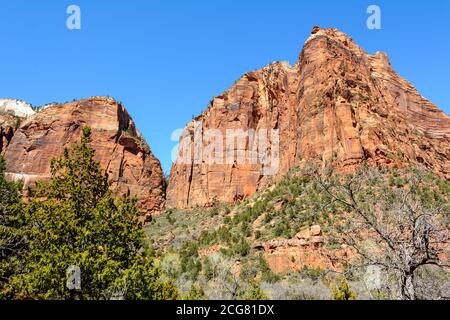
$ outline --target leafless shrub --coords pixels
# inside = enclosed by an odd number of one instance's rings
[[[418,276],[423,268],[431,265],[448,271],[448,265],[443,257],[448,254],[449,244],[449,215],[450,209],[448,200],[449,192],[448,182],[437,179],[428,173],[420,170],[412,170],[402,174],[388,175],[380,170],[364,168],[355,174],[344,178],[338,178],[329,172],[315,175],[319,183],[332,201],[341,204],[343,208],[351,214],[351,219],[346,218],[344,237],[345,242],[356,250],[361,259],[361,266],[378,265],[393,281],[388,282],[389,286],[390,298],[398,298],[406,300],[412,300],[423,297],[420,292],[424,290],[426,286],[423,281],[418,281]],[[429,297],[434,295],[428,292]]]

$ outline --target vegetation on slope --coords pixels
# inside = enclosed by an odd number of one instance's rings
[[[386,298],[419,299],[448,297],[450,281],[447,264],[450,183],[422,169],[371,169],[362,167],[356,174],[341,177],[328,169],[320,172],[314,168],[294,169],[282,181],[251,198],[234,205],[222,204],[210,209],[170,210],[157,217],[146,228],[148,238],[161,262],[161,266],[175,281],[181,292],[188,292],[191,287],[202,287],[209,298],[238,298],[257,284],[263,294],[272,298],[303,299],[327,299],[345,296],[355,299],[355,290],[357,298],[370,299]],[[354,255],[352,261],[342,260],[343,269],[323,268],[304,265],[302,269],[277,274],[272,271],[264,257],[263,244],[275,239],[292,239],[300,230],[315,225],[321,225],[325,237],[324,249],[331,252],[340,250],[344,247],[351,248]]]
[[[94,152],[89,146],[91,130],[85,129],[80,143],[52,162],[52,177],[50,183],[40,183],[30,191],[26,202],[20,196],[21,184],[5,181],[5,162],[0,158],[0,299],[305,299],[440,299],[449,297],[448,241],[450,182],[439,178],[423,169],[362,168],[353,175],[341,176],[331,171],[312,168],[294,169],[279,182],[250,198],[233,205],[221,204],[209,209],[169,210],[156,217],[143,229],[134,198],[113,198],[106,179],[94,159]],[[309,246],[305,256],[289,256],[291,266],[275,273],[277,261],[269,253],[277,253],[279,243],[287,243],[291,250],[304,251],[301,241],[285,242],[299,239],[299,233],[317,225],[321,227],[320,243]],[[81,272],[81,290],[68,290],[67,273],[70,266],[77,266]],[[310,255],[328,260],[326,264],[313,264]]]

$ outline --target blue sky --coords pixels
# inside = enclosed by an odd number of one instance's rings
[[[225,90],[245,72],[259,68],[273,61],[287,60],[294,64],[313,26],[336,27],[347,33],[368,52],[385,51],[399,74],[412,82],[421,93],[449,114],[450,34],[450,1],[384,1],[344,0],[340,1],[264,0],[160,0],[156,1],[44,0],[38,1],[20,0],[10,1],[0,0],[0,71],[0,97],[19,98],[36,105],[82,98],[97,95],[109,95],[124,103],[167,173],[171,165],[171,150],[177,144],[170,139],[173,131],[184,126],[192,117],[205,109],[211,98]],[[371,3],[380,6],[382,14],[382,30],[369,30],[366,26],[366,9]],[[66,9],[73,3],[81,8],[81,30],[68,30]]]

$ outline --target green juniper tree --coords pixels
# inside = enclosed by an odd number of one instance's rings
[[[21,197],[19,191],[21,188],[21,183],[10,182],[5,179],[5,160],[0,155],[0,299],[4,299],[8,297],[8,291],[6,285],[13,274],[20,265],[16,257],[25,247],[25,240],[23,232],[24,221]]]
[[[247,289],[239,298],[239,299],[244,300],[269,300],[269,299],[266,294],[265,294],[261,288],[259,283],[254,280],[253,280],[251,281],[250,281]]]
[[[47,183],[39,183],[32,192],[30,201],[24,212],[29,250],[22,253],[19,258],[23,261],[23,269],[10,279],[8,286],[16,299],[97,299],[177,299],[177,292],[173,285],[160,279],[160,271],[154,264],[153,260],[145,255],[143,240],[144,236],[139,213],[136,207],[136,200],[129,198],[114,198],[109,189],[107,178],[94,158],[95,152],[89,145],[91,141],[91,129],[83,128],[81,142],[70,151],[66,149],[62,157],[51,162],[51,181]],[[67,269],[73,265],[81,270],[81,289],[75,295],[66,287]]]
[[[345,278],[341,278],[339,285],[332,288],[333,295],[333,299],[336,300],[356,300],[356,294],[351,290],[349,285]]]

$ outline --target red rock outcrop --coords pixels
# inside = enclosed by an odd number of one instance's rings
[[[344,271],[344,263],[354,262],[357,257],[355,250],[344,244],[341,247],[333,249],[325,246],[327,239],[322,233],[320,226],[316,225],[302,230],[292,239],[275,239],[259,244],[254,245],[254,248],[262,253],[269,266],[274,272],[281,273],[293,271],[299,271],[305,268],[316,268],[332,270],[340,272]]]
[[[13,134],[8,131],[3,135],[9,143],[3,152],[7,163],[6,174],[11,180],[23,179],[27,186],[38,180],[47,180],[50,175],[50,160],[61,155],[64,149],[79,141],[83,127],[88,126],[92,128],[92,141],[91,146],[96,152],[96,159],[108,175],[113,191],[119,195],[130,195],[137,196],[139,207],[148,219],[152,213],[160,211],[164,205],[165,189],[165,184],[160,162],[155,158],[147,144],[136,128],[132,119],[122,105],[109,98],[97,97],[70,103],[49,106],[22,121],[21,125]],[[7,125],[5,130],[12,130]]]
[[[35,114],[35,112],[30,104],[20,100],[10,99],[0,99],[0,155],[3,155],[13,136],[15,130],[19,127],[21,122],[26,118]]]
[[[292,66],[284,62],[276,62],[256,71],[247,73],[227,91],[213,99],[207,110],[187,126],[181,141],[193,139],[194,143],[185,161],[175,163],[172,168],[166,202],[169,207],[183,207],[206,206],[218,201],[230,202],[251,195],[271,180],[284,175],[290,168],[314,160],[330,163],[341,171],[350,171],[363,161],[375,165],[392,165],[421,164],[445,177],[450,179],[450,117],[418,93],[411,84],[396,74],[384,52],[370,55],[354,43],[350,37],[335,29],[323,29],[315,27],[304,47],[296,64]],[[228,129],[257,130],[279,130],[279,158],[278,169],[274,175],[264,174],[266,163],[205,161],[204,157],[197,158],[195,150],[202,150],[200,154],[204,153],[211,141],[204,133],[212,129],[225,134]],[[250,135],[241,146],[237,143],[229,148],[237,154],[250,154],[253,141]],[[277,150],[276,141],[268,133],[269,151]],[[195,144],[194,135],[200,131],[200,146]],[[224,137],[223,148],[227,149],[227,143]],[[259,148],[256,153],[261,154]]]
[[[14,134],[15,128],[16,126],[14,117],[7,115],[1,115],[0,113],[0,155],[2,155],[6,150],[6,149],[10,142]]]

